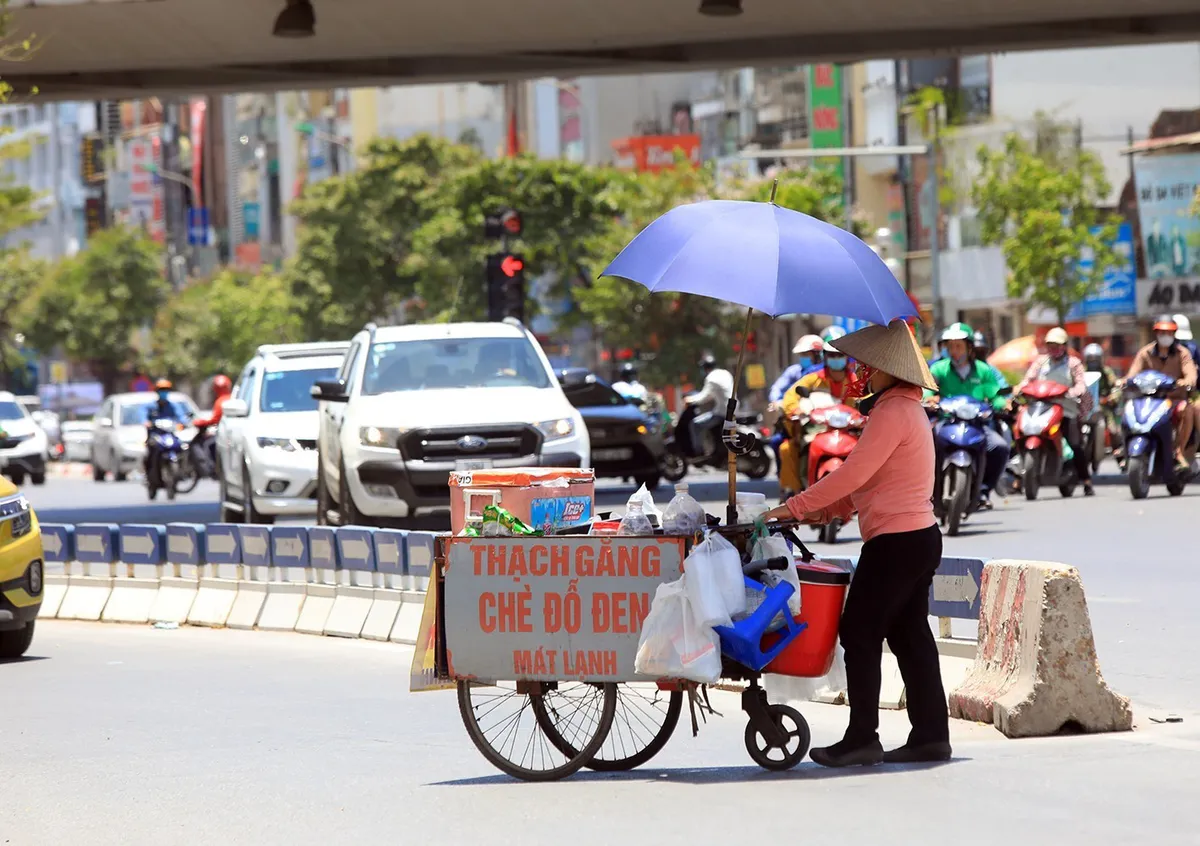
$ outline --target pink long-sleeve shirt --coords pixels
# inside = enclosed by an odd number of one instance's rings
[[[872,409],[859,441],[843,465],[802,493],[787,500],[786,505],[793,516],[800,520],[807,514],[820,513],[822,523],[836,518],[845,521],[857,510],[863,541],[879,535],[921,530],[935,524],[932,502],[934,479],[934,447],[930,423],[921,402],[922,391],[915,386],[899,385],[885,392]]]

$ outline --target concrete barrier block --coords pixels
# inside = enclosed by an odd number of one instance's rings
[[[304,603],[295,626],[295,631],[303,633],[320,635],[324,634],[326,625],[335,603],[337,589],[334,585],[318,584],[307,584]]]
[[[335,598],[324,625],[323,633],[332,636],[356,638],[360,636],[373,607],[374,589],[367,587],[345,585],[335,587]]]
[[[360,636],[365,639],[388,641],[402,605],[402,593],[398,590],[380,588],[373,590],[371,608],[362,629]]]
[[[968,678],[948,697],[952,717],[991,723],[1008,737],[1048,736],[1070,727],[1088,732],[1127,731],[1133,727],[1129,700],[1111,691],[1101,675],[1081,578],[1075,568],[1055,563],[1001,560],[987,563],[983,577],[978,654]]]
[[[159,587],[159,579],[152,579],[119,577],[112,580],[112,590],[101,617],[103,622],[132,623],[147,624],[156,600]]]
[[[68,588],[68,577],[64,574],[45,574],[43,581],[43,596],[38,615],[38,619],[54,619],[57,615]]]
[[[113,579],[109,577],[91,576],[73,576],[69,578],[68,586],[57,615],[57,619],[67,619],[99,621],[111,593]]]
[[[899,668],[898,663],[892,654],[885,652],[882,659],[880,696],[878,704],[880,708],[895,710],[906,708],[905,686]]]
[[[260,630],[282,631],[291,631],[295,629],[306,600],[306,585],[298,582],[270,582],[267,586],[267,594],[257,625]]]
[[[159,582],[159,588],[153,605],[150,611],[148,621],[152,623],[159,622],[181,624],[185,623],[198,592],[198,580],[165,575]]]
[[[402,603],[389,638],[392,642],[415,645],[418,637],[425,600],[427,593],[406,591],[402,593]]]
[[[216,627],[224,627],[235,602],[238,590],[238,581],[230,579],[200,578],[199,589],[186,620],[189,625]]]
[[[236,597],[226,622],[227,627],[237,629],[253,629],[258,624],[263,607],[266,601],[268,584],[264,582],[243,581],[239,582]]]

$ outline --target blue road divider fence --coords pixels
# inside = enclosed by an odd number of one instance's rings
[[[166,525],[89,523],[72,525],[43,523],[41,528],[48,571],[40,617],[115,622],[260,628],[415,643],[433,561],[435,534],[369,527],[321,527],[175,523]]]

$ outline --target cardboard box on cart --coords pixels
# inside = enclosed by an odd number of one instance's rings
[[[589,521],[594,514],[594,470],[588,469],[538,467],[534,468],[508,468],[453,472],[450,477],[451,533],[458,536],[465,528],[468,514],[481,514],[485,505],[494,504],[505,509],[530,527],[548,532]]]

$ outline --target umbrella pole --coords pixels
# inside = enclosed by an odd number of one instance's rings
[[[735,372],[735,378],[733,394],[727,404],[725,426],[726,432],[733,432],[735,428],[735,414],[737,403],[737,391],[740,384],[746,348],[753,320],[753,309],[748,309]],[[726,442],[728,457],[728,496],[726,524],[730,526],[737,524],[736,488],[737,484],[737,456]]]

